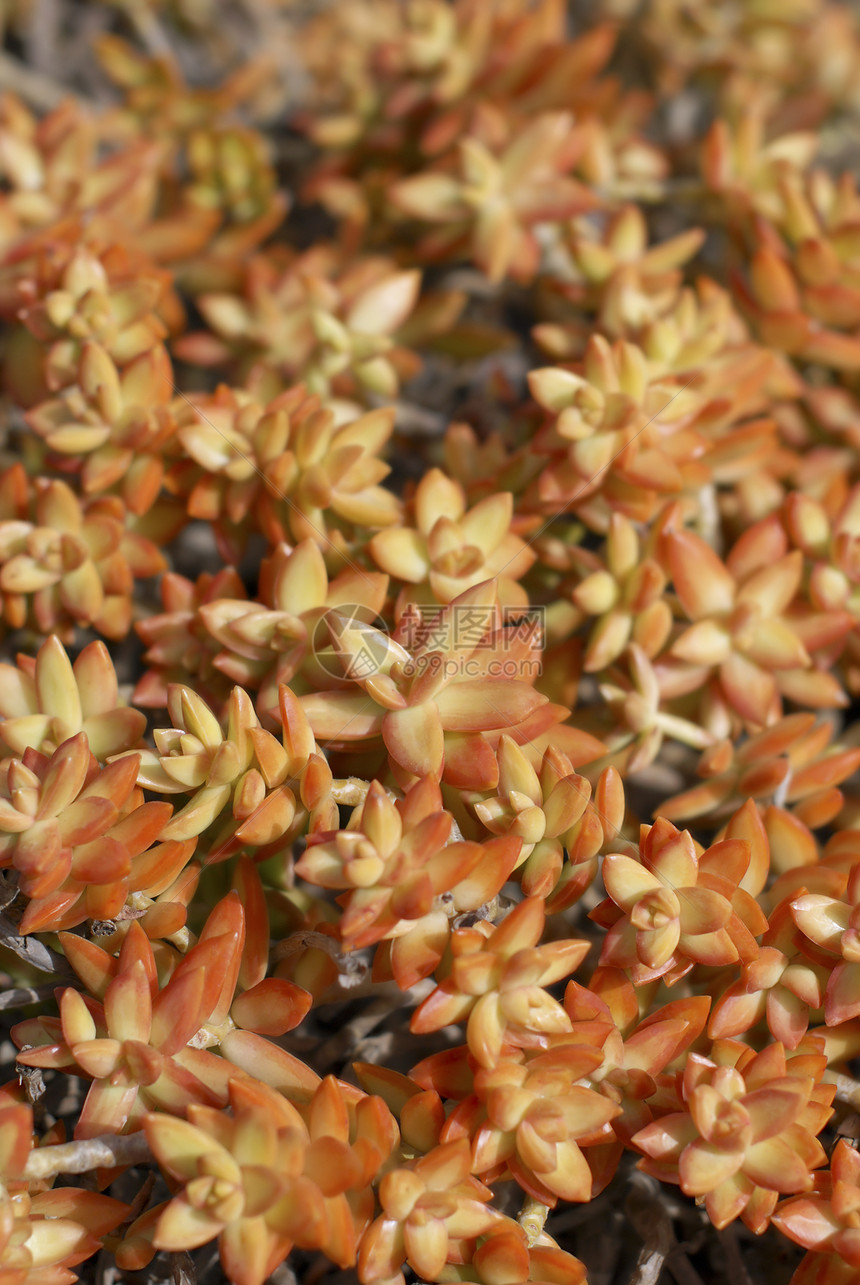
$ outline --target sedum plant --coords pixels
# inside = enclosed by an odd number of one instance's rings
[[[860,19],[842,2],[728,5],[672,0],[348,0],[335,4],[0,0],[0,969],[0,1281],[5,1285],[69,1285],[77,1279],[211,1285],[704,1285],[854,1285],[860,1271],[860,731],[860,196],[849,150],[859,106]]]

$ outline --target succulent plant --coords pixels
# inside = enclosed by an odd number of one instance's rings
[[[849,135],[860,101],[860,20],[839,0],[725,5],[684,0],[352,0],[308,7],[277,0],[53,0],[0,0],[0,389],[4,398],[0,470],[0,1026],[0,1278],[9,1285],[72,1285],[76,1272],[250,1285],[343,1272],[364,1285],[564,1285],[742,1274],[771,1285],[857,1285],[860,1175],[851,1122],[860,1104],[860,738],[854,716],[860,684],[860,203]]]

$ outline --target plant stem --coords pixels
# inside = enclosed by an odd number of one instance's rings
[[[109,1168],[142,1163],[153,1158],[144,1132],[137,1132],[130,1135],[104,1135],[89,1139],[34,1149],[28,1158],[23,1176],[30,1181],[52,1177],[60,1173],[81,1174],[99,1168]]]
[[[549,1211],[548,1206],[530,1197],[526,1197],[517,1219],[525,1233],[530,1247],[536,1243],[543,1231]]]

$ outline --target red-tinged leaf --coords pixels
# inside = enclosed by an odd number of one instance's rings
[[[564,863],[560,876],[553,890],[547,897],[547,914],[556,914],[568,908],[581,898],[592,885],[596,876],[598,863],[596,858],[578,864]],[[527,891],[531,895],[533,891],[530,887]]]
[[[465,1044],[453,1048],[444,1050],[425,1059],[412,1068],[410,1078],[425,1089],[433,1089],[446,1098],[459,1101],[471,1094],[473,1089],[473,1076],[471,1068],[468,1048]]]
[[[66,930],[75,926],[86,918],[85,908],[80,904],[81,892],[78,887],[67,891],[61,890],[39,899],[33,900],[28,904],[18,926],[18,931],[22,937],[37,932]]]
[[[708,1194],[705,1201],[705,1206],[709,1219],[719,1231],[740,1215],[747,1221],[747,1213],[752,1199],[759,1190],[743,1172],[737,1172],[723,1182],[713,1191]],[[764,1229],[763,1225],[758,1227],[758,1232]]]
[[[611,853],[605,857],[603,865],[603,879],[608,894],[621,909],[629,913],[640,899],[647,894],[663,890],[666,886],[640,862],[623,854]]]
[[[557,1103],[559,1111],[564,1115],[568,1130],[568,1136],[586,1145],[607,1134],[606,1126],[622,1114],[623,1108],[604,1095],[578,1084],[572,1084]],[[572,1078],[578,1076],[580,1064],[585,1075],[593,1067],[597,1050],[587,1049],[580,1054],[578,1050],[568,1059],[558,1059],[563,1064],[566,1060]],[[552,1067],[554,1055],[552,1051],[535,1059],[538,1066]]]
[[[96,796],[88,798],[80,798],[63,808],[58,817],[58,827],[63,843],[69,846],[75,846],[85,844],[103,834],[114,822],[118,815],[118,808],[111,799]]]
[[[107,921],[117,919],[126,902],[128,891],[124,878],[118,878],[109,883],[86,884],[83,892],[82,903],[86,917],[93,921],[102,920]]]
[[[364,740],[381,733],[384,712],[371,697],[360,691],[332,691],[309,694],[301,697],[301,708],[315,736],[321,741],[338,741]]]
[[[32,1145],[33,1125],[32,1111],[29,1106],[22,1103],[12,1103],[0,1109],[0,1163],[3,1173],[11,1178],[19,1176],[23,1171]]]
[[[438,779],[442,772],[444,760],[444,738],[438,710],[434,702],[426,701],[420,704],[386,713],[382,726],[383,740],[388,751],[394,760],[412,774],[421,777],[432,773]]]
[[[362,1089],[368,1094],[382,1098],[391,1111],[399,1117],[405,1104],[413,1097],[422,1093],[421,1087],[414,1079],[381,1065],[361,1062],[353,1062],[352,1067]]]
[[[285,1094],[291,1101],[299,1102],[309,1101],[320,1081],[319,1077],[299,1059],[273,1044],[268,1040],[249,1031],[230,1031],[221,1042],[220,1051],[229,1062],[258,1079]]]
[[[744,652],[748,659],[754,663],[775,670],[783,670],[802,669],[810,664],[809,654],[795,631],[784,620],[760,620],[751,627],[749,637],[744,640]]]
[[[401,1132],[405,1144],[425,1154],[440,1142],[442,1130],[446,1122],[445,1107],[439,1095],[434,1090],[417,1094],[404,1105],[400,1119]],[[393,1121],[386,1114],[381,1116],[382,1104],[379,1099],[371,1099],[377,1119],[371,1121],[372,1129],[368,1128],[368,1143],[376,1152],[388,1135],[392,1148],[396,1143],[396,1131],[391,1138]],[[373,1171],[375,1177],[379,1163],[387,1157],[383,1149]]]
[[[219,1235],[224,1224],[205,1210],[196,1209],[179,1196],[168,1203],[159,1218],[153,1242],[156,1248],[177,1253],[184,1252],[204,1245]]]
[[[139,921],[133,921],[129,925],[121,946],[119,957],[119,970],[130,969],[137,960],[142,964],[148,980],[151,994],[155,994],[159,987],[158,975],[152,946]]]
[[[538,844],[526,860],[521,875],[521,887],[526,895],[537,895],[549,899],[558,886],[564,866],[563,850],[558,842],[549,840]],[[547,902],[547,914],[552,913],[552,907]],[[561,891],[557,901],[561,901]]]
[[[737,948],[728,932],[724,929],[720,929],[715,932],[692,935],[681,934],[679,945],[681,953],[693,961],[715,967],[734,963],[739,957]]]
[[[123,1057],[130,1077],[132,1081],[142,1087],[154,1084],[162,1073],[163,1067],[163,1060],[162,1055],[148,1044],[138,1040],[127,1040],[123,1045]]]
[[[761,725],[767,722],[776,706],[778,697],[776,682],[772,674],[748,660],[737,652],[733,652],[731,656],[719,667],[720,680],[727,699],[735,711],[744,719],[756,725]]]
[[[655,813],[675,823],[690,820],[713,811],[730,795],[732,788],[728,781],[709,781],[680,793],[660,804]]]
[[[773,1224],[792,1240],[810,1250],[822,1251],[827,1248],[833,1235],[839,1231],[841,1224],[831,1209],[829,1202],[817,1196],[798,1196],[787,1201],[779,1207],[772,1217]]]
[[[103,1010],[99,1006],[87,1001],[80,993],[70,986],[58,996],[63,1037],[70,1047],[94,1040],[97,1034],[97,1023],[103,1030],[104,1024]]]
[[[135,786],[140,766],[140,754],[128,753],[111,762],[99,772],[85,788],[80,795],[82,800],[91,800],[97,798],[109,798],[119,809],[125,804]]]
[[[712,1039],[728,1038],[743,1034],[750,1029],[765,1016],[767,1001],[767,991],[746,991],[743,983],[739,982],[732,985],[718,1001],[714,1007],[708,1027],[708,1033]]]
[[[152,1017],[152,1006],[149,980],[143,964],[136,960],[131,966],[124,969],[108,986],[104,1001],[107,1028],[112,1037],[120,1041],[137,1040],[148,1044]]]
[[[637,932],[626,918],[610,926],[603,940],[599,962],[599,966],[620,969],[634,968],[637,960]]]
[[[200,1028],[205,1015],[205,969],[200,967],[173,974],[167,986],[156,995],[153,1004],[150,1043],[167,1057],[183,1048]]]
[[[845,1139],[840,1139],[837,1143],[831,1158],[831,1172],[833,1179],[856,1187],[860,1187],[860,1153]]]
[[[494,953],[509,956],[519,950],[537,945],[542,935],[545,924],[545,904],[542,898],[532,897],[523,900],[507,915],[495,929],[492,935],[490,947]]]
[[[133,857],[137,857],[153,844],[172,815],[172,804],[162,801],[146,802],[114,824],[111,829],[112,836],[126,847]]]
[[[752,1128],[752,1143],[758,1143],[781,1134],[796,1120],[806,1102],[809,1084],[798,1078],[794,1086],[790,1080],[783,1080],[779,1086],[772,1085],[758,1089],[744,1096],[743,1105],[749,1115]]]
[[[38,900],[53,894],[66,879],[71,869],[73,849],[62,846],[57,824],[51,820],[36,823],[18,837],[15,847],[14,862],[19,878],[19,885],[24,895]]]
[[[117,1134],[122,1131],[137,1100],[138,1090],[137,1086],[125,1087],[114,1087],[103,1080],[92,1084],[89,1090],[74,1131],[75,1140],[97,1137],[106,1133]]]
[[[449,1193],[461,1183],[470,1181],[470,1149],[467,1140],[458,1140],[442,1144],[427,1156],[421,1158],[418,1162],[417,1170],[426,1188],[431,1191]],[[475,1189],[483,1193],[486,1189],[475,1181]]]
[[[60,940],[67,959],[87,990],[99,998],[103,998],[109,983],[116,974],[119,962],[96,944],[81,936],[65,932],[60,934]]]
[[[271,793],[236,830],[236,838],[244,845],[261,847],[274,842],[285,834],[293,820],[296,810],[295,797],[290,790],[280,789]]]
[[[637,1032],[643,1032],[655,1024],[665,1021],[683,1020],[686,1030],[674,1056],[677,1056],[704,1031],[707,1022],[711,1001],[708,995],[699,996],[695,995],[669,1002],[642,1020],[637,1028]]]
[[[759,947],[753,940],[747,940],[747,950],[743,944],[743,937],[753,939],[767,932],[768,920],[755,898],[743,889],[738,889],[731,898],[733,914],[728,927],[738,948],[740,957],[745,960],[754,959],[758,953]]]
[[[646,969],[653,971],[666,971],[670,967],[681,937],[679,920],[674,918],[657,927],[636,932],[635,947],[637,956]]]
[[[740,1170],[744,1163],[745,1154],[743,1148],[728,1150],[700,1139],[690,1143],[682,1152],[678,1168],[681,1187],[686,1195],[697,1196],[704,1195],[713,1190]]]
[[[71,876],[80,883],[106,885],[125,878],[131,871],[131,863],[127,848],[110,835],[104,835],[90,842],[84,843],[74,849],[71,866]],[[121,904],[125,899],[124,895]]]
[[[493,990],[479,998],[470,1012],[467,1027],[467,1039],[469,1050],[482,1067],[493,1067],[499,1060],[506,1033],[507,1021],[502,1009],[502,1002],[498,993]]]
[[[234,1285],[262,1285],[268,1276],[273,1235],[262,1215],[254,1216],[252,1203],[246,1215],[223,1228],[219,1241],[219,1252],[222,1269],[227,1279]],[[278,1237],[279,1245],[284,1247],[284,1253],[288,1252],[292,1242],[285,1237]],[[159,1223],[159,1236],[166,1223],[163,1216]]]
[[[170,1058],[163,1058],[159,1078],[147,1087],[144,1095],[149,1109],[185,1116],[190,1107],[203,1105],[222,1109],[227,1102],[229,1085],[235,1074],[221,1058],[205,1050],[184,1048]]]
[[[72,1219],[94,1236],[103,1236],[118,1226],[128,1215],[130,1207],[113,1198],[96,1192],[67,1187],[58,1187],[40,1193],[34,1198],[32,1210],[39,1219],[66,1218]]]
[[[305,1155],[305,1174],[320,1190],[325,1197],[329,1198],[340,1194],[357,1184],[361,1174],[361,1162],[348,1143],[327,1133],[321,1133],[313,1137]],[[312,1134],[318,1134],[317,1130],[312,1128]]]
[[[75,1058],[73,1053],[69,1051],[68,1046],[64,1043],[45,1044],[28,1050],[19,1054],[17,1060],[24,1065],[45,1068],[62,1068],[75,1066]],[[13,1033],[18,1031],[20,1027],[15,1027]]]
[[[588,861],[599,853],[604,841],[604,832],[600,814],[594,807],[586,810],[572,834],[566,837],[570,863],[577,864]],[[610,832],[608,838],[615,838],[614,834]]]
[[[535,953],[540,963],[539,986],[547,987],[573,973],[585,959],[591,947],[588,941],[573,939],[560,939],[536,948]],[[503,973],[504,981],[508,981],[514,961],[506,965]]]
[[[639,1003],[632,983],[619,969],[599,967],[593,973],[588,988],[582,987],[577,983],[570,982],[565,997],[565,1003],[572,1020],[603,1020],[610,1017],[621,1032],[631,1026],[639,1015]],[[664,1010],[659,1010],[656,1015],[658,1019]],[[647,1018],[641,1025],[647,1025]]]
[[[112,1075],[119,1062],[122,1052],[122,1046],[118,1040],[111,1038],[95,1038],[76,1041],[73,1048],[76,1061],[83,1071],[94,1079],[103,1079]]]
[[[52,756],[48,770],[43,783],[40,800],[39,817],[59,816],[79,794],[83,787],[90,764],[90,753],[85,733],[81,732],[61,744]]]
[[[267,1221],[278,1226],[282,1233],[289,1236],[301,1248],[319,1250],[326,1244],[328,1233],[327,1203],[316,1185],[302,1175],[291,1181],[287,1194],[269,1213]]]
[[[539,1244],[532,1247],[529,1252],[534,1280],[544,1281],[548,1285],[586,1285],[586,1266],[572,1255],[554,1246],[544,1246]]]
[[[151,897],[159,896],[170,887],[186,867],[193,856],[197,842],[196,837],[184,840],[169,840],[158,844],[141,854],[133,858],[128,881],[130,893],[140,891]]]
[[[774,676],[780,692],[791,701],[817,709],[837,709],[846,707],[849,703],[849,699],[838,676],[825,670],[814,668],[777,670]]]
[[[187,1121],[170,1116],[153,1114],[145,1118],[144,1127],[149,1145],[158,1162],[170,1176],[181,1182],[191,1181],[200,1174],[199,1163],[202,1158],[211,1155],[217,1156],[238,1178],[238,1167],[216,1140],[206,1132]]]
[[[796,1048],[805,1035],[809,1025],[809,1006],[784,986],[777,986],[767,994],[766,1011],[767,1023],[772,1035],[789,1049]]]
[[[551,1168],[541,1170],[539,1174],[540,1181],[548,1187],[559,1198],[572,1202],[585,1202],[590,1200],[592,1191],[592,1175],[584,1155],[572,1139],[566,1139],[555,1146],[555,1163]]]
[[[499,769],[496,756],[488,740],[481,733],[461,734],[452,732],[445,736],[445,753],[444,780],[446,784],[461,790],[467,789],[479,791],[495,789],[498,784]]]
[[[847,929],[850,911],[846,905],[832,897],[819,894],[807,894],[801,896],[791,903],[792,916],[800,931],[813,942],[836,954],[841,954],[840,942],[842,934]]]
[[[413,1013],[410,1023],[410,1029],[415,1034],[424,1034],[437,1030],[465,1019],[475,1003],[474,995],[461,995],[443,983],[426,998]]]
[[[402,1225],[399,1221],[382,1217],[377,1217],[362,1237],[358,1257],[359,1276],[361,1280],[379,1281],[395,1278],[405,1259],[405,1248]]]
[[[765,809],[764,819],[770,850],[772,852],[774,869],[780,873],[801,866],[812,866],[818,863],[818,844],[810,830],[799,817],[782,808],[771,805]]]
[[[702,886],[680,888],[677,895],[681,906],[681,930],[683,934],[697,935],[715,933],[729,922],[732,912],[730,903],[720,894]]]
[[[521,723],[541,706],[547,704],[547,697],[520,681],[509,679],[484,678],[451,683],[434,697],[442,726],[446,731],[467,732],[491,731]]]
[[[516,1150],[518,1138],[514,1132],[504,1132],[488,1124],[476,1129],[472,1146],[472,1166],[474,1172],[485,1177],[490,1171],[499,1172]],[[449,1117],[449,1124],[445,1131],[446,1139],[455,1137],[450,1126],[454,1117]],[[469,1136],[468,1121],[462,1121],[465,1131],[462,1136]]]
[[[517,836],[498,836],[481,843],[479,861],[470,869],[466,864],[464,877],[460,878],[452,885],[458,910],[464,912],[476,910],[494,897],[508,879],[515,866],[523,843]]]
[[[631,1140],[633,1145],[655,1160],[676,1163],[686,1146],[700,1137],[689,1114],[685,1112],[676,1112],[654,1121],[636,1133]]]
[[[391,913],[397,918],[403,920],[418,920],[431,911],[433,905],[434,891],[433,885],[427,871],[423,870],[407,876],[392,890],[389,901]]]
[[[531,1273],[530,1268],[533,1258],[526,1241],[519,1229],[503,1229],[489,1236],[475,1252],[472,1260],[479,1273],[479,1278],[491,1285],[498,1282],[504,1285],[510,1281],[527,1281]],[[570,1285],[580,1285],[580,1278],[569,1274],[558,1279]],[[542,1271],[537,1279],[546,1281],[546,1285],[552,1285],[553,1277]]]
[[[625,1042],[625,1064],[628,1070],[638,1068],[653,1076],[658,1075],[668,1063],[673,1060],[684,1043],[684,1037],[687,1032],[688,1024],[679,1018],[664,1018],[636,1031]],[[692,1042],[696,1035],[691,1035],[688,1042]]]
[[[233,877],[233,884],[243,905],[246,932],[238,981],[243,990],[249,990],[265,978],[268,965],[270,931],[267,905],[260,876],[254,863],[246,856],[239,858]]]
[[[860,963],[851,961],[842,961],[835,967],[828,981],[825,999],[825,1021],[828,1026],[833,1026],[852,1019],[860,1015]]]
[[[744,838],[732,836],[711,845],[701,856],[698,864],[700,875],[704,872],[711,873],[719,878],[725,886],[738,885],[747,871],[750,858],[750,848]],[[750,801],[757,816],[755,804]],[[764,831],[762,826],[762,835],[764,838]]]
[[[437,895],[450,890],[459,883],[461,878],[466,879],[483,859],[484,847],[479,843],[467,841],[456,841],[446,845],[430,859],[425,869],[431,881],[433,893]],[[465,905],[462,909],[471,909]]]
[[[191,966],[197,966],[198,962],[205,966],[207,977],[207,1005],[211,1002],[211,1008],[207,1008],[206,1019],[216,1025],[224,1021],[233,1001],[240,967],[245,938],[244,912],[237,893],[233,891],[221,900],[209,915],[197,945],[190,950],[184,962]]]
[[[788,1195],[803,1190],[808,1186],[808,1169],[804,1161],[782,1136],[772,1136],[748,1148],[743,1164],[743,1170],[746,1176],[758,1185]]]
[[[507,1166],[510,1173],[521,1189],[535,1200],[551,1209],[555,1208],[557,1201],[555,1193],[549,1189],[527,1165],[523,1164],[518,1155],[514,1153],[508,1159]]]
[[[234,1001],[231,1011],[232,1018],[240,1028],[254,1031],[260,1035],[279,1036],[297,1027],[307,1014],[313,1002],[310,994],[290,981],[278,978],[265,978]]]
[[[675,531],[668,536],[666,544],[669,568],[677,594],[689,618],[694,621],[717,614],[731,611],[735,598],[735,581],[717,555],[703,539],[688,531]]]
[[[558,782],[544,803],[543,810],[546,821],[545,835],[550,838],[559,836],[577,822],[584,812],[590,797],[591,791],[589,784],[584,778],[570,776]]]
[[[34,1276],[37,1272],[56,1273],[83,1261],[97,1251],[100,1242],[75,1220],[38,1218],[38,1196],[32,1204],[33,1221],[29,1225],[25,1251],[32,1266],[31,1270]],[[19,1268],[7,1269],[8,1274],[18,1278]],[[53,1265],[62,1262],[62,1268]]]
[[[325,1247],[326,1256],[343,1269],[355,1265],[357,1248],[356,1231],[356,1218],[346,1195],[341,1194],[327,1199],[325,1205],[327,1228]],[[364,1215],[364,1222],[368,1222],[373,1205]]]
[[[404,1244],[408,1263],[418,1275],[426,1280],[438,1279],[448,1258],[448,1228],[443,1220],[431,1217],[425,1220],[408,1219],[404,1227]]]
[[[186,925],[187,915],[186,907],[176,902],[161,901],[149,907],[142,918],[147,932],[151,935],[153,940],[160,940],[169,938],[180,931]]]
[[[749,846],[749,863],[745,873],[739,882],[739,886],[754,897],[762,891],[766,882],[770,864],[770,851],[767,834],[761,815],[752,799],[748,799],[741,809],[732,816],[726,829],[726,838],[745,840]]]

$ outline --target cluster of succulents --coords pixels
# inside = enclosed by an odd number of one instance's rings
[[[689,1238],[658,1240],[634,1215],[594,1278],[656,1282],[665,1259],[731,1273],[727,1235],[770,1246],[772,1285],[853,1285],[860,1271],[860,732],[853,716],[860,693],[860,188],[839,146],[860,113],[860,17],[850,4],[596,0],[587,18],[558,0],[347,0],[328,6],[226,5],[232,23],[257,23],[259,58],[238,67],[211,4],[180,1],[73,5],[101,34],[90,51],[103,102],[78,92],[47,108],[43,78],[21,63],[32,6],[0,1],[0,32],[19,92],[0,94],[0,959],[6,1083],[0,1085],[0,1279],[10,1285],[67,1285],[88,1259],[124,1273],[261,1285],[286,1262],[315,1282],[336,1269],[361,1285],[587,1285],[589,1204],[621,1218],[630,1178]]]

